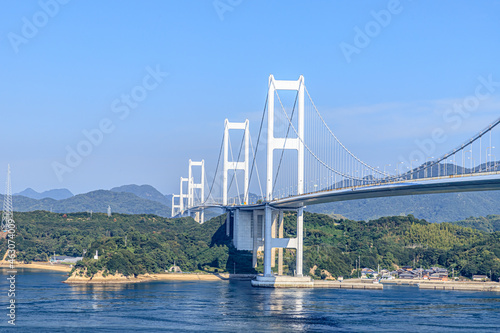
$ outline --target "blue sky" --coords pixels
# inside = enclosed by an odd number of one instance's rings
[[[177,192],[179,176],[187,176],[188,159],[206,159],[207,173],[215,167],[225,117],[235,122],[249,118],[254,143],[266,94],[269,73],[280,79],[295,79],[304,74],[307,88],[323,116],[340,139],[359,157],[375,166],[398,162],[417,148],[415,141],[428,139],[436,128],[444,129],[448,139],[436,146],[435,154],[445,153],[498,117],[500,102],[500,86],[495,86],[460,124],[446,121],[443,115],[454,105],[474,95],[482,79],[500,82],[500,1],[494,1],[314,1],[89,1],[12,1],[4,1],[0,17],[0,96],[2,153],[0,157],[0,174],[11,163],[14,193],[30,186],[38,191],[65,187],[76,193],[129,184],[151,184],[164,193]],[[64,165],[69,148],[75,150],[85,137],[84,132],[98,128],[103,121],[108,132],[99,137],[89,153],[58,177],[53,163]],[[116,112],[122,96],[140,88],[151,71],[169,73],[159,81],[147,81],[152,88],[127,114]],[[369,32],[369,43],[356,43],[357,28],[364,32],[382,11],[392,13]],[[341,48],[347,44],[358,49],[346,58]]]

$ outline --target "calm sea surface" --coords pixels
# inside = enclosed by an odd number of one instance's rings
[[[270,331],[284,332],[297,331],[378,332],[405,332],[417,330],[421,332],[500,332],[500,293],[435,291],[419,289],[415,287],[390,287],[380,291],[320,289],[253,289],[248,281],[234,282],[160,282],[111,286],[73,286],[60,283],[65,277],[64,273],[24,270],[19,270],[16,282],[16,331],[38,332],[122,332],[195,331],[257,332]],[[6,270],[2,269],[0,288],[0,331],[10,331],[7,314],[8,290]]]

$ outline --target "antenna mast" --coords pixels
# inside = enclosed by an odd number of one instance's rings
[[[13,219],[12,195],[11,185],[10,170],[10,163],[8,166],[6,185],[6,189],[4,198],[2,218],[1,227],[3,231],[7,230],[7,229],[9,225]]]

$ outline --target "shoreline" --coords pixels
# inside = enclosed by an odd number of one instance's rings
[[[456,281],[434,281],[415,279],[410,280],[390,280],[382,281],[381,284],[404,286],[416,286],[420,289],[425,290],[440,290],[463,291],[477,291],[500,292],[500,283],[496,282],[463,281],[460,282]]]
[[[218,281],[241,280],[252,280],[256,275],[248,274],[239,274],[219,273],[215,274],[205,273],[161,273],[145,274],[134,277],[127,277],[122,274],[102,276],[102,273],[98,273],[91,278],[72,275],[62,282],[69,284],[112,284],[135,283],[163,281]]]
[[[468,281],[464,282],[448,281],[406,280],[390,280],[382,281],[378,284],[373,284],[372,280],[352,279],[347,279],[342,282],[336,281],[313,280],[313,288],[358,289],[368,289],[366,290],[383,289],[383,285],[412,286],[416,286],[420,289],[425,290],[473,291],[500,292],[500,283],[496,282],[484,282]],[[88,284],[93,285],[138,283],[162,281],[229,281],[233,280],[250,281],[256,277],[256,274],[205,273],[157,273],[140,275],[136,277],[128,277],[121,275],[109,275],[104,278],[100,272],[91,278],[76,276],[70,276],[62,283],[79,285]],[[43,263],[33,263],[29,264],[19,263],[15,263],[14,269],[29,269],[62,272],[69,273],[72,268],[67,265]],[[4,268],[9,269],[7,262],[3,261],[0,264],[0,269]]]
[[[68,266],[70,265],[55,264],[45,263],[33,263],[29,264],[19,263],[16,262],[14,265],[14,269],[22,268],[45,270],[54,271],[65,272],[69,273],[72,269],[73,268]],[[1,263],[0,264],[0,268],[4,268],[8,269],[10,268],[7,262],[3,262]]]

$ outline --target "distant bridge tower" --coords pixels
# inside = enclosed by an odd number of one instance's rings
[[[178,198],[179,198],[179,202],[180,200],[180,195],[177,195],[173,194],[172,197],[171,210],[172,208],[171,215],[173,217],[178,213],[180,212],[180,202],[179,203],[177,206],[175,203],[175,199]]]
[[[178,195],[173,195],[172,198],[172,209],[171,213],[172,217],[173,217],[179,214],[183,215],[185,208],[185,204],[187,204],[188,203],[184,200],[188,198],[188,194],[184,194],[183,190],[184,186],[184,183],[187,183],[189,178],[181,177],[180,178],[180,194]],[[175,199],[179,198],[179,203],[175,205]]]
[[[183,191],[184,183],[187,183],[189,179],[185,177],[180,177],[180,193],[179,198],[180,196],[180,201],[179,205],[180,213],[183,214],[186,207],[185,208],[185,204],[184,199],[187,199],[188,198],[188,194],[184,194]]]
[[[195,206],[195,190],[198,189],[199,193],[200,203],[203,203],[204,199],[205,173],[204,160],[198,161],[192,161],[190,158],[189,163],[189,171],[188,180],[189,178],[188,187],[188,207],[190,208]],[[195,183],[193,175],[193,167],[197,167],[195,166],[201,167],[201,177],[200,183]],[[200,212],[196,212],[195,220],[199,223],[204,223],[204,209],[202,209],[200,215]]]
[[[1,228],[3,231],[7,230],[10,224],[12,223],[13,219],[12,193],[11,185],[10,170],[10,163],[8,166],[6,185],[6,190],[4,198],[3,209]]]
[[[228,170],[244,170],[244,195],[243,200],[244,204],[248,204],[249,167],[248,169],[249,161],[249,123],[248,119],[243,122],[238,123],[236,122],[230,122],[226,118],[224,129],[224,160],[223,167],[223,205],[228,205]],[[234,161],[229,161],[229,149],[228,145],[229,141],[229,130],[244,130],[244,162]]]

